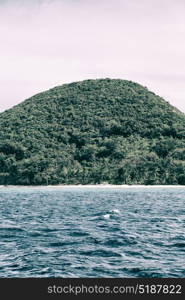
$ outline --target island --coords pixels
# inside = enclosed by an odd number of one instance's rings
[[[185,115],[162,98],[141,85],[132,81],[106,78],[106,79],[87,80],[61,85],[36,95],[0,114],[0,185],[22,185],[99,184],[105,183],[118,185],[122,184],[135,185],[185,185]]]

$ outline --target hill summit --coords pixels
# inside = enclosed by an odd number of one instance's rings
[[[0,114],[0,184],[29,185],[70,184],[94,184],[98,183],[125,184],[185,184],[185,115],[169,104],[165,100],[151,92],[146,88],[131,81],[115,79],[97,79],[71,83],[56,87],[45,92],[36,95],[16,106]]]

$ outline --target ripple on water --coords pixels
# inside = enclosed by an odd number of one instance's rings
[[[111,251],[103,249],[98,249],[100,250],[96,249],[98,250],[86,250],[78,252],[81,254],[79,255],[87,256],[92,257],[90,256],[97,257],[121,257],[121,254],[118,253],[114,251]]]
[[[44,188],[35,190],[30,188],[18,189],[0,189],[0,277],[114,277],[184,277],[185,273],[183,264],[185,245],[184,220],[184,200],[185,188],[162,189],[158,188],[152,189],[148,188],[131,188],[127,189],[113,188],[105,189],[89,188],[45,190]]]

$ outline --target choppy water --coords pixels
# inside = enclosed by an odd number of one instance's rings
[[[185,277],[185,188],[175,188],[171,189],[161,188],[131,188],[127,189],[113,188],[84,188],[49,189],[15,188],[9,189],[1,188],[0,193],[0,277]]]

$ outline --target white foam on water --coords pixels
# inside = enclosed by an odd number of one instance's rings
[[[120,214],[120,210],[118,209],[114,209],[110,212],[112,212],[116,214]]]
[[[105,219],[109,219],[110,218],[110,214],[107,214],[103,216]]]

